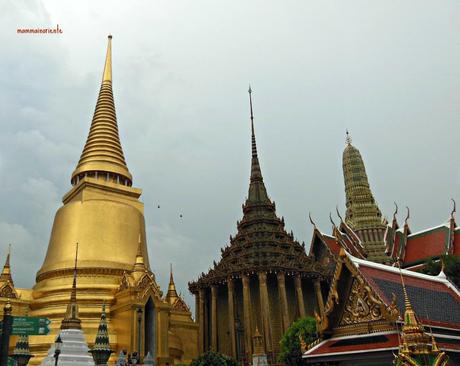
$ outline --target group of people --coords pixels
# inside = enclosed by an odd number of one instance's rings
[[[128,354],[126,350],[121,350],[123,351],[120,351],[118,359],[116,365],[119,366],[133,365],[140,364],[140,358],[137,352],[130,353]]]

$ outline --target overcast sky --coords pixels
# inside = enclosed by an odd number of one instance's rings
[[[299,1],[236,0],[230,1],[34,1],[4,0],[0,4],[0,258],[6,254],[8,243],[13,243],[13,274],[17,287],[31,287],[44,258],[54,215],[70,185],[70,178],[86,139],[100,85],[108,33],[113,33],[113,85],[120,133],[125,156],[136,186],[143,189],[150,261],[161,288],[166,291],[170,261],[174,264],[177,285],[193,306],[186,284],[219,259],[220,249],[236,231],[236,221],[242,217],[241,206],[247,194],[250,165],[250,136],[247,91],[249,81],[253,88],[257,140],[262,171],[270,197],[276,201],[278,214],[285,217],[287,229],[309,245],[312,229],[306,218],[310,210],[320,229],[330,233],[329,213],[338,205],[343,213],[345,200],[341,161],[347,127],[363,156],[374,195],[385,215],[391,218],[394,201],[411,208],[411,227],[414,231],[442,224],[449,218],[452,197],[460,203],[459,130],[460,106],[460,4],[459,0]],[[16,34],[17,28],[54,27],[58,24],[63,31],[60,35]]]

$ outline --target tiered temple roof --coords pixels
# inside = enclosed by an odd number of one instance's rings
[[[257,149],[254,125],[254,118],[252,104],[251,89],[249,89],[251,114],[251,142],[252,152],[250,182],[247,199],[242,207],[243,213],[243,219],[237,222],[237,234],[230,237],[229,244],[221,250],[221,258],[206,274],[202,273],[198,281],[189,284],[190,289],[193,293],[199,286],[220,282],[230,276],[259,271],[269,271],[286,270],[314,277],[323,276],[326,272],[322,265],[316,262],[305,253],[305,243],[300,244],[294,237],[292,230],[289,234],[285,229],[284,218],[279,218],[276,213],[276,204],[268,197],[261,170]]]

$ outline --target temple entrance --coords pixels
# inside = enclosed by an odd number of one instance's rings
[[[156,336],[155,312],[153,299],[150,297],[146,304],[145,303],[144,312],[145,316],[144,321],[144,355],[145,357],[149,351],[152,356],[154,360],[156,357],[156,339],[155,334]]]

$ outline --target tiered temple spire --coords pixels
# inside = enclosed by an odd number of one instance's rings
[[[346,145],[343,154],[343,169],[346,198],[346,210],[345,223],[359,236],[368,259],[374,261],[384,263],[388,261],[388,257],[385,253],[385,245],[383,241],[383,237],[385,230],[385,224],[380,210],[373,196],[368,180],[364,163],[360,153],[358,149],[352,145],[351,136],[347,130]]]
[[[3,282],[9,282],[14,288],[14,283],[12,278],[10,265],[11,245],[10,243],[8,253],[6,258],[4,266],[0,275],[0,283]]]
[[[68,303],[66,314],[61,324],[61,329],[81,329],[81,322],[78,316],[78,307],[76,295],[77,291],[77,272],[78,250],[78,242],[76,245],[75,263],[73,277],[73,281],[70,300],[69,305]]]
[[[102,82],[90,130],[88,137],[76,169],[72,174],[72,184],[75,184],[86,175],[92,176],[97,178],[99,176],[118,183],[131,186],[132,182],[132,177],[128,169],[124,156],[119,136],[117,121],[112,88],[112,68],[111,45],[112,36],[109,34],[107,51],[103,75]]]
[[[93,356],[94,361],[97,366],[107,365],[107,362],[110,356],[113,352],[110,347],[107,321],[106,317],[106,313],[105,304],[103,304],[102,309],[100,321],[94,345],[92,350],[90,351]]]
[[[251,130],[251,146],[252,154],[251,167],[250,184],[248,196],[248,201],[252,203],[256,203],[258,202],[262,203],[269,202],[269,200],[263,180],[259,161],[258,156],[255,133],[254,122],[254,118],[252,98],[252,89],[249,85],[248,93],[249,93],[250,110]]]
[[[356,230],[368,228],[372,228],[377,226],[382,225],[382,214],[376,203],[369,185],[368,179],[364,163],[360,153],[358,149],[352,145],[350,136],[347,130],[346,146],[343,155],[343,171],[345,184],[346,200],[346,222],[351,228]]]
[[[172,264],[170,264],[170,279],[168,287],[168,291],[166,297],[166,301],[172,305],[173,305],[175,301],[179,298],[179,296],[177,292],[176,287],[173,276],[173,271]]]

